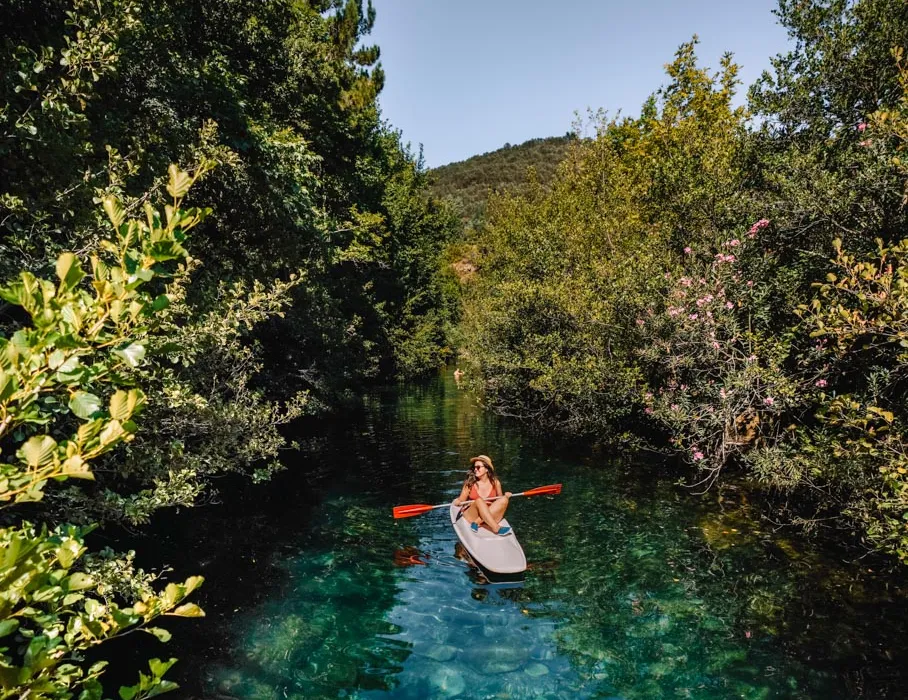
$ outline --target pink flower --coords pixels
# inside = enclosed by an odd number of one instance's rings
[[[727,301],[725,304],[725,308],[728,309],[732,309],[734,308],[734,304],[731,301]]]
[[[867,147],[871,145],[872,143],[873,142],[869,139],[861,141],[858,145],[859,145],[863,147]]]
[[[670,407],[672,411],[677,411],[679,410],[679,406],[676,404],[672,404]]]
[[[653,394],[651,392],[647,392],[644,397],[647,400],[649,400],[653,398]]]
[[[711,346],[715,349],[719,349],[720,347],[719,343],[714,341]]]
[[[767,227],[771,222],[767,219],[763,218],[753,224],[747,233],[752,237],[758,232],[763,229]]]
[[[726,393],[724,389],[724,387],[722,390],[721,388],[719,393],[721,398],[724,399],[726,398]]]
[[[687,254],[691,254],[692,252],[692,248],[689,246],[688,246],[684,248],[684,253]]]
[[[827,382],[825,379],[821,379],[816,381],[815,385],[818,387],[822,388],[827,386]]]
[[[694,313],[692,314],[691,314],[687,317],[691,320],[697,320],[698,316],[698,314]]]
[[[867,126],[867,124],[863,122],[857,125],[857,130],[862,133],[866,130]]]
[[[650,407],[646,407],[644,410],[645,414],[649,415],[653,414],[653,409]]]
[[[746,284],[748,286],[746,287],[752,288],[754,283],[753,282],[752,280],[748,280]]]
[[[704,459],[704,455],[701,451],[697,451],[693,453],[693,459],[698,461]]]
[[[729,240],[728,244],[730,247],[734,247],[739,246],[740,242],[738,239],[734,239],[730,241]]]
[[[638,319],[637,318],[636,323],[638,326],[642,326],[645,325],[645,321],[642,319]]]
[[[751,355],[746,359],[749,361],[756,361],[757,358],[756,355]]]
[[[763,403],[768,406],[772,406],[774,403],[774,399],[771,397],[768,397],[764,398]]]

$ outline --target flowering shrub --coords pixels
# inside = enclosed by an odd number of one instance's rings
[[[777,430],[778,416],[805,391],[805,379],[783,373],[780,363],[788,354],[789,341],[752,330],[747,310],[755,288],[742,269],[741,256],[758,255],[756,235],[770,224],[764,218],[752,226],[745,237],[725,239],[715,246],[716,252],[687,264],[682,275],[667,275],[670,282],[658,313],[654,313],[648,323],[649,342],[640,345],[639,356],[649,375],[649,387],[643,392],[646,413],[663,422],[671,430],[673,443],[704,472],[700,485],[708,488],[725,464]]]

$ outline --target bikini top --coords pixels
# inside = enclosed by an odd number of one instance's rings
[[[475,482],[471,487],[469,494],[469,500],[478,500],[482,498],[478,490],[477,484]],[[493,483],[493,488],[489,495],[484,499],[488,502],[493,498],[497,496],[497,489]]]

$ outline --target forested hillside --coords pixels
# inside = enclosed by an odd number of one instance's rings
[[[483,220],[490,191],[526,192],[528,187],[528,170],[532,168],[536,180],[545,188],[549,187],[554,178],[558,166],[564,158],[569,144],[574,138],[571,133],[564,136],[533,139],[518,145],[507,144],[500,149],[430,170],[431,190],[439,197],[451,201],[466,226],[475,226]]]
[[[0,299],[0,427],[3,573],[0,582],[0,683],[4,697],[100,698],[103,664],[84,665],[82,653],[106,640],[141,628],[165,642],[169,633],[150,624],[163,614],[202,615],[185,597],[202,582],[196,577],[157,591],[154,576],[135,569],[132,557],[86,550],[85,537],[99,522],[143,526],[160,508],[192,505],[211,492],[212,481],[230,472],[266,480],[284,443],[278,428],[295,417],[334,409],[372,380],[419,375],[438,366],[448,354],[446,334],[454,309],[437,258],[456,230],[456,217],[427,190],[425,174],[394,132],[383,126],[375,100],[384,80],[378,49],[365,41],[376,15],[359,0],[188,3],[171,0],[15,0],[0,5]],[[122,698],[148,698],[170,686],[160,678],[170,664],[153,662],[137,686],[119,691]]]
[[[698,64],[694,41],[681,47],[667,69],[666,83],[644,105],[640,116],[596,123],[596,138],[574,141],[548,192],[502,194],[492,198],[486,224],[475,234],[464,319],[464,351],[487,406],[572,434],[627,447],[644,443],[676,452],[693,472],[693,489],[702,493],[730,472],[747,475],[777,497],[772,518],[832,531],[908,563],[908,230],[906,150],[908,146],[908,4],[900,0],[841,2],[781,0],[777,14],[793,39],[792,53],[774,58],[773,69],[751,87],[746,107],[736,107],[737,67],[729,55],[715,73]]]

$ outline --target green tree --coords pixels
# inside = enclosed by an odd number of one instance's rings
[[[183,244],[189,231],[202,221],[209,210],[180,206],[191,185],[211,166],[204,162],[192,175],[171,166],[167,187],[172,202],[159,211],[146,201],[144,220],[128,217],[121,203],[114,197],[104,199],[104,208],[114,232],[90,258],[91,272],[86,274],[77,256],[67,252],[57,257],[55,283],[24,270],[17,280],[0,287],[0,298],[21,308],[30,319],[9,337],[0,337],[0,442],[6,455],[0,469],[0,499],[17,507],[4,515],[15,524],[0,528],[0,633],[10,641],[0,652],[0,685],[2,697],[101,698],[100,676],[107,664],[101,661],[86,668],[80,653],[117,636],[139,629],[167,642],[168,631],[148,625],[165,614],[194,617],[204,614],[195,604],[181,601],[203,582],[198,576],[155,592],[147,576],[134,576],[132,595],[122,606],[107,590],[115,578],[91,572],[81,560],[86,551],[84,540],[90,529],[64,525],[39,528],[21,520],[24,504],[41,500],[50,484],[71,479],[93,480],[92,462],[133,438],[138,428],[134,419],[145,403],[145,393],[135,385],[135,370],[143,364],[148,340],[171,300],[160,284],[173,276],[175,263],[187,257]],[[148,698],[177,686],[160,678],[172,664],[153,659],[137,685],[120,689],[121,698]],[[135,575],[127,560],[120,569]]]

